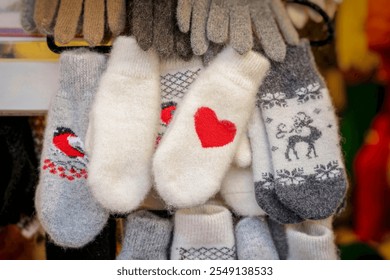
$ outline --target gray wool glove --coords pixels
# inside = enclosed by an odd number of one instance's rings
[[[285,41],[289,44],[295,45],[298,44],[299,39],[295,30],[291,30],[292,26],[287,21],[289,20],[283,5],[279,0],[246,0],[242,1],[228,0],[211,0],[210,10],[208,15],[207,26],[207,38],[211,41],[217,43],[226,43],[229,41],[233,48],[241,54],[251,50],[254,44],[253,41],[252,30],[259,41],[265,53],[271,60],[283,62],[286,52],[286,46]]]
[[[186,60],[190,59],[192,55],[189,34],[185,34],[180,31],[176,21],[176,14],[177,0],[145,0],[147,1],[134,0],[132,10],[130,7],[131,13],[131,30],[139,45],[145,51],[153,47],[161,58],[168,58],[173,56],[176,54]]]
[[[203,55],[207,50],[209,45],[206,33],[207,19],[209,11],[210,5],[211,0],[178,0],[177,11],[177,21],[181,32],[186,33],[190,31],[191,41],[192,50],[195,55]]]

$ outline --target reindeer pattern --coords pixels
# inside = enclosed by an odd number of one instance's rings
[[[293,118],[293,125],[289,130],[286,124],[281,123],[277,126],[276,139],[287,138],[287,147],[285,153],[285,157],[288,161],[292,161],[291,156],[291,150],[298,161],[300,158],[296,149],[296,145],[299,143],[307,143],[307,149],[306,158],[310,159],[318,156],[315,146],[315,142],[322,136],[322,132],[319,129],[312,125],[313,119],[304,112],[298,112]],[[309,132],[309,134],[305,135],[304,131]]]

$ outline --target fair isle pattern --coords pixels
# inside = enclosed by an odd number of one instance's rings
[[[181,99],[184,95],[188,89],[190,85],[194,82],[198,75],[201,70],[200,68],[194,71],[188,70],[184,72],[168,73],[160,77],[161,88],[162,94],[162,101],[165,102],[171,101],[174,99]]]
[[[198,248],[190,248],[186,249],[181,247],[179,251],[180,256],[180,260],[235,260],[236,258],[236,249],[234,245],[232,248],[224,247],[218,248],[214,247],[208,248],[204,247]]]

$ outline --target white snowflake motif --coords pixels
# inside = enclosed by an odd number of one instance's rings
[[[323,180],[335,178],[339,177],[341,175],[341,171],[338,165],[337,161],[331,161],[333,162],[329,162],[326,166],[322,164],[316,166],[315,169],[316,174],[315,178],[318,180]]]
[[[313,84],[309,84],[306,88],[304,87],[303,87],[299,89],[295,92],[298,97],[298,103],[304,103],[310,100],[311,99],[318,99],[322,98],[322,93],[320,90],[320,84],[318,83],[311,83]]]
[[[269,93],[263,93],[261,96],[259,101],[263,108],[268,109],[272,108],[275,106],[282,107],[286,107],[287,105],[286,101],[286,97],[285,93],[279,92],[273,93],[267,92]]]
[[[281,170],[277,171],[278,180],[277,178],[278,183],[289,186],[292,185],[299,185],[305,182],[306,179],[305,178],[303,174],[303,168],[296,168],[291,171],[291,172],[287,170]]]
[[[262,178],[263,180],[259,183],[261,183],[261,187],[265,189],[270,190],[274,189],[274,179],[273,174],[269,173],[262,173]]]

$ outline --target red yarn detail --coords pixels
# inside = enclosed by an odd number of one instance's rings
[[[236,128],[235,124],[227,120],[219,120],[215,112],[211,109],[207,107],[202,107],[197,110],[194,116],[195,125],[195,129],[200,141],[203,148],[221,147],[226,145],[230,143],[234,140],[236,133]]]
[[[162,108],[160,119],[161,117],[161,121],[166,125],[168,125],[170,122],[173,116],[174,111],[176,110],[176,106],[174,105],[172,105],[167,107],[163,109]]]

